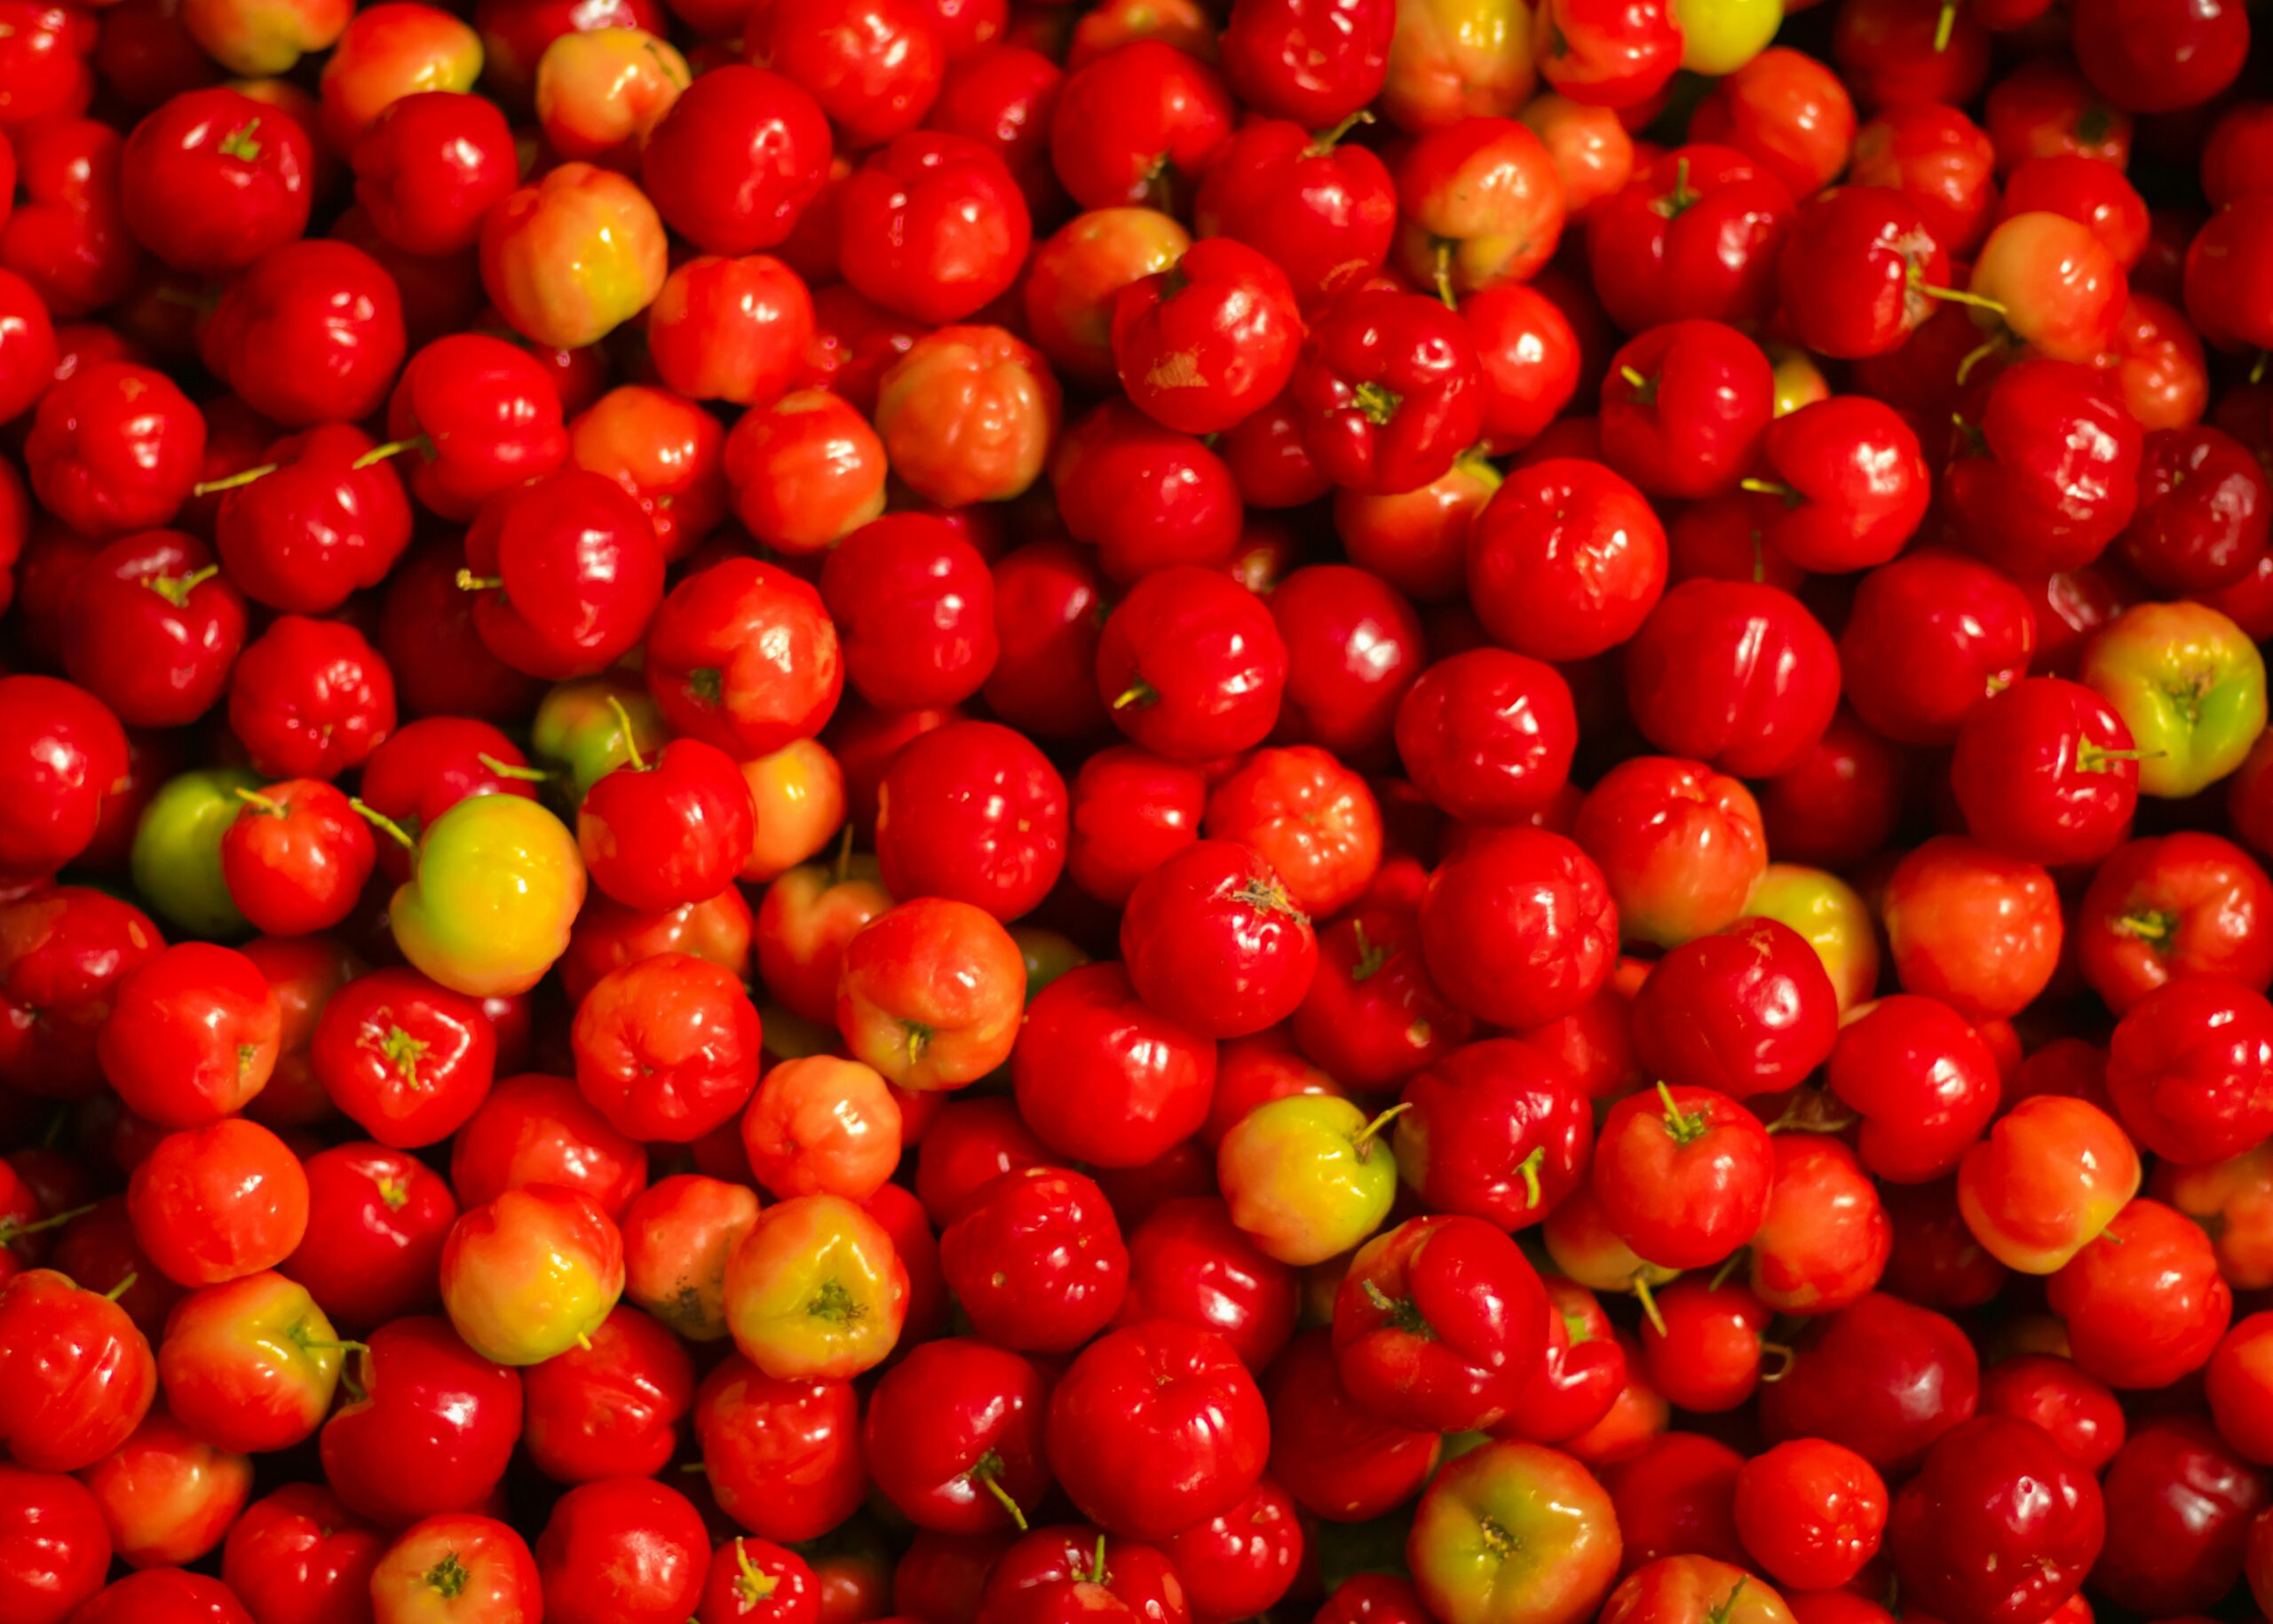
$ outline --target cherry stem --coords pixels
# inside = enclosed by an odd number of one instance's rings
[[[1762,1340],[1759,1345],[1762,1354],[1777,1356],[1779,1362],[1773,1371],[1762,1370],[1759,1379],[1763,1383],[1773,1383],[1780,1381],[1789,1374],[1796,1359],[1796,1350],[1788,1344]]]
[[[2253,385],[2261,383],[2268,368],[2269,360],[2273,360],[2273,353],[2260,348],[2247,376],[2249,383]]]
[[[1519,1163],[1517,1170],[1525,1181],[1527,1192],[1527,1207],[1532,1209],[1538,1208],[1543,1200],[1540,1170],[1545,1161],[1546,1146],[1534,1147]]]
[[[1933,49],[1938,54],[1945,51],[1952,36],[1957,10],[1957,0],[1943,0],[1936,24]]]
[[[1367,1160],[1373,1144],[1382,1130],[1392,1121],[1412,1108],[1412,1102],[1400,1102],[1373,1118],[1351,1141],[1360,1161]]]
[[[2139,761],[2159,759],[2168,755],[2167,749],[2111,749],[2100,746],[2087,739],[2079,741],[2076,764],[2079,771],[2097,772],[2103,770],[2103,764],[2122,760]]]
[[[1375,122],[1370,110],[1361,108],[1327,131],[1316,136],[1305,149],[1306,155],[1325,156],[1355,128],[1360,125],[1369,125]]]
[[[619,697],[611,692],[606,699],[618,721],[630,765],[636,772],[648,770],[636,742],[634,725],[627,709]]]
[[[677,1469],[680,1472],[690,1474],[707,1472],[707,1462],[700,1461],[681,1463]]]
[[[544,770],[506,763],[487,753],[479,753],[476,758],[485,768],[497,777],[530,782],[545,782],[551,775]]]
[[[1090,1580],[1094,1585],[1104,1586],[1108,1582],[1109,1575],[1105,1559],[1106,1545],[1106,1535],[1100,1533],[1097,1538]]]
[[[112,1287],[100,1295],[115,1304],[139,1282],[139,1271],[130,1271]]]
[[[2006,339],[2003,332],[1993,335],[1962,358],[1957,370],[1956,380],[1961,385],[1967,382],[1972,370],[1981,362],[2005,346]]]
[[[1029,1521],[1015,1498],[1006,1491],[991,1470],[976,1473],[977,1480],[997,1501],[1010,1516],[1018,1530],[1022,1533],[1029,1531]]]
[[[833,884],[843,884],[850,878],[850,865],[853,853],[853,827],[848,820],[843,828],[833,870]]]
[[[239,787],[234,793],[241,801],[267,815],[284,816],[287,811],[283,804],[267,795]]]
[[[1683,1112],[1675,1100],[1667,1083],[1660,1079],[1655,1085],[1663,1106],[1667,1129],[1679,1143],[1688,1144],[1703,1136],[1709,1129],[1709,1123],[1700,1115],[1695,1115]]]
[[[1631,1288],[1646,1318],[1661,1338],[1668,1334],[1648,1279],[1646,1268],[1636,1271],[1632,1277]]]
[[[352,471],[360,471],[401,454],[415,449],[430,457],[432,454],[432,443],[425,434],[384,443],[358,457],[352,465]]]
[[[1113,702],[1113,710],[1121,710],[1135,706],[1149,706],[1159,699],[1158,690],[1141,677],[1132,682]]]
[[[407,850],[416,850],[416,841],[393,820],[371,807],[359,797],[352,797],[350,801],[351,808]]]
[[[305,1350],[338,1351],[346,1352],[365,1353],[369,1351],[368,1345],[364,1342],[350,1339],[296,1339],[296,1344]]]
[[[1944,287],[1926,282],[1917,268],[1913,265],[1908,273],[1908,284],[1912,289],[1928,297],[1990,311],[2003,319],[2007,313],[2007,307],[2000,301],[1967,290]]]
[[[28,1222],[19,1222],[12,1219],[0,1220],[0,1247],[8,1246],[22,1237],[58,1228],[82,1216],[95,1210],[97,1204],[91,1203]]]
[[[1723,1287],[1746,1255],[1748,1248],[1740,1248],[1721,1264],[1708,1284],[1708,1290],[1717,1291]]]
[[[1438,297],[1446,308],[1457,313],[1458,304],[1452,287],[1451,266],[1452,242],[1448,240],[1440,238],[1436,241],[1434,254],[1434,281]]]
[[[277,471],[280,464],[273,463],[251,468],[219,479],[200,482],[193,487],[193,495],[202,496],[249,485]]]
[[[455,582],[459,590],[481,591],[502,590],[504,583],[500,576],[477,576],[470,569],[461,568],[456,572]]]
[[[1797,506],[1802,499],[1798,492],[1789,486],[1778,481],[1752,478],[1739,479],[1739,488],[1746,492],[1778,497],[1792,505]]]

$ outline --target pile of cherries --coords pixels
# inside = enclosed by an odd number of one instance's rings
[[[2239,0],[0,0],[0,1624],[2074,1624],[2254,1620],[2273,1604],[2273,765],[2261,639],[2273,638],[2273,99]]]

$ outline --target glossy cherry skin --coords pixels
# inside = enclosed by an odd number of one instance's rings
[[[940,1238],[940,1266],[978,1334],[997,1345],[1036,1352],[1065,1352],[1079,1347],[1114,1318],[1127,1287],[1129,1259],[1116,1223],[1101,1191],[1081,1174],[1034,1166],[1005,1172],[974,1192]]]
[[[1138,883],[1122,918],[1120,940],[1130,982],[1139,997],[1178,1026],[1204,1037],[1229,1037],[1258,1031],[1291,1014],[1300,1003],[1315,970],[1317,949],[1313,928],[1267,863],[1254,852],[1232,842],[1206,840],[1184,847]]]
[[[544,1588],[544,1615],[570,1624],[682,1624],[700,1602],[709,1565],[709,1542],[701,1517],[684,1495],[659,1482],[634,1476],[616,1476],[580,1485],[557,1502],[535,1550]]]
[[[119,983],[127,974],[155,957],[164,946],[155,925],[134,907],[102,893],[75,887],[52,887],[0,907],[0,1081],[30,1094],[49,1097],[79,1097],[94,1091],[102,1083],[97,1047]]]
[[[2063,931],[2056,895],[2047,872],[1954,836],[1939,836],[1915,849],[1899,863],[1889,879],[1882,904],[1894,968],[1905,989],[1941,999],[1973,1020],[2007,1018],[2040,994],[2055,970]]]
[[[264,454],[273,471],[222,495],[217,524],[216,551],[225,569],[249,598],[271,607],[302,614],[321,614],[338,606],[353,590],[378,585],[409,543],[411,513],[399,477],[390,463],[353,466],[373,444],[360,431],[345,424],[327,424],[273,443]]]
[[[1270,255],[1285,272],[1304,309],[1313,311],[1361,281],[1387,258],[1397,219],[1395,194],[1389,170],[1370,150],[1352,145],[1322,146],[1302,122],[1254,120],[1241,126],[1208,169],[1194,205],[1194,224],[1201,237],[1230,235]]]
[[[2069,1324],[2071,1349],[2079,1367],[2119,1389],[2160,1387],[2206,1365],[2232,1316],[2232,1291],[2218,1271],[2215,1256],[2201,1227],[2159,1202],[2141,1197],[2123,1208],[2096,1240],[2083,1248],[2047,1282],[2047,1303]]]
[[[952,1338],[923,1343],[884,1374],[870,1404],[866,1427],[867,1459],[877,1488],[917,1526],[948,1533],[986,1533],[1014,1527],[1012,1509],[1040,1505],[1052,1483],[1041,1450],[1049,1389],[1041,1373],[1021,1356],[975,1340]]]
[[[2113,709],[2084,685],[2054,677],[2032,677],[2018,683],[1976,708],[1960,728],[1951,783],[1974,837],[2011,856],[2045,864],[2094,863],[2120,844],[2136,805],[2138,771],[2131,732]]]
[[[215,87],[176,97],[135,127],[123,154],[121,202],[126,222],[138,238],[175,269],[201,275],[235,270],[300,235],[307,224],[314,179],[314,161],[308,133],[297,121],[234,90]]]
[[[1853,613],[1840,641],[1840,660],[1850,703],[1872,730],[1899,743],[1948,743],[1969,713],[2024,674],[2036,642],[2035,620],[2024,595],[1994,571],[1937,549],[1927,549],[1870,573],[1857,589]]]
[[[273,248],[230,281],[201,335],[202,348],[215,369],[255,411],[289,429],[368,417],[384,403],[404,358],[407,341],[400,297],[394,281],[376,260],[349,242],[310,239]]]
[[[253,1617],[222,1581],[171,1567],[160,1567],[130,1574],[109,1586],[69,1616],[73,1624],[254,1624]]]
[[[94,1292],[83,1290],[64,1276],[44,1268],[17,1274],[0,1288],[0,1372],[7,1395],[0,1400],[0,1432],[16,1465],[30,1471],[77,1471],[99,1462],[126,1442],[147,1414],[156,1392],[157,1375],[149,1346],[123,1310]]]
[[[1669,591],[1629,646],[1626,661],[1627,693],[1637,723],[1651,741],[1667,753],[1706,761],[1735,776],[1770,776],[1796,762],[1829,726],[1839,696],[1838,658],[1827,634],[1797,600],[1774,589],[1746,582],[1691,580]],[[1730,650],[1732,659],[1714,660],[1706,650]]]
[[[1399,1176],[1434,1210],[1471,1215],[1512,1231],[1539,1223],[1581,1180],[1592,1148],[1589,1116],[1583,1096],[1565,1066],[1530,1044],[1496,1038],[1462,1047],[1411,1079],[1400,1099],[1409,1108],[1392,1129]]]
[[[1299,1283],[1295,1271],[1262,1252],[1232,1221],[1222,1200],[1191,1196],[1168,1201],[1155,1208],[1129,1236],[1129,1287],[1114,1320],[1120,1326],[1167,1318],[1212,1331],[1224,1337],[1251,1371],[1259,1373],[1269,1367],[1295,1330]]]
[[[2233,1586],[2244,1565],[2251,1524],[2269,1501],[2265,1476],[2236,1453],[2206,1422],[2193,1416],[2175,1415],[2150,1420],[2134,1431],[2107,1469],[2101,1484],[2107,1511],[2107,1539],[2091,1573],[2093,1587],[2117,1605],[2188,1608],[2210,1607]]]
[[[1117,372],[1132,401],[1153,419],[1184,433],[1208,434],[1228,429],[1278,396],[1293,374],[1302,337],[1295,294],[1284,272],[1265,254],[1238,241],[1211,240],[1187,249],[1172,272],[1157,273],[1129,284],[1114,301],[1112,331]]]
[[[1573,842],[1546,831],[1518,828],[1496,832],[1438,867],[1420,908],[1422,942],[1430,973],[1453,1002],[1481,1018],[1510,1026],[1535,1026],[1576,1010],[1606,981],[1616,958],[1617,917],[1601,871]]]
[[[815,1538],[835,1527],[860,1505],[868,1486],[860,1455],[859,1399],[849,1382],[778,1382],[763,1375],[738,1355],[730,1355],[706,1377],[697,1395],[694,1430],[714,1493],[729,1517],[764,1538],[795,1541]]]
[[[1052,981],[1031,1003],[1018,1047],[1012,1053],[1011,1074],[1024,1119],[1045,1145],[1072,1160],[1113,1168],[1142,1166],[1197,1131],[1207,1115],[1216,1073],[1216,1046],[1212,1034],[1187,1026],[1138,997],[1129,973],[1114,963],[1077,967]]]
[[[1125,1527],[1131,1537],[1161,1537],[1230,1509],[1251,1492],[1270,1453],[1270,1420],[1254,1381],[1228,1344],[1210,1332],[1160,1319],[1108,1333],[1081,1351],[1052,1393],[1048,1429],[1049,1464],[1072,1499],[1106,1528]]]
[[[94,555],[76,579],[64,625],[65,668],[131,726],[176,726],[197,720],[220,698],[247,634],[244,599],[219,574],[206,546],[183,532],[159,530],[123,537]]]
[[[653,914],[705,900],[725,889],[749,858],[755,812],[750,792],[734,759],[714,745],[691,739],[669,741],[652,761],[628,762],[593,784],[577,812],[578,841],[591,883],[627,907]]]
[[[523,1389],[519,1374],[474,1355],[439,1317],[400,1319],[372,1333],[358,1361],[357,1387],[366,1397],[342,1406],[322,1430],[321,1452],[327,1481],[350,1509],[385,1526],[399,1527],[440,1512],[469,1509],[486,1501],[502,1477],[523,1419]]]
[[[305,1285],[337,1327],[352,1335],[434,1304],[441,1248],[458,1209],[447,1181],[407,1153],[374,1145],[349,1143],[320,1152],[305,1163],[310,1189],[310,1224],[299,1248],[278,1267],[281,1272]]]
[[[2098,1555],[2105,1534],[2105,1511],[2098,1485],[2039,1428],[2006,1416],[1980,1416],[1952,1430],[1928,1452],[1920,1475],[1897,1495],[1889,1526],[1889,1544],[1905,1588],[1945,1619],[1979,1623],[2042,1617],[2072,1594]]]
[[[1096,682],[1119,727],[1140,746],[1176,759],[1200,761],[1251,747],[1265,738],[1277,717],[1288,661],[1285,643],[1264,605],[1247,590],[1215,571],[1182,564],[1145,577],[1111,614],[1097,654]]]
[[[501,339],[479,333],[458,333],[430,343],[411,357],[389,401],[386,424],[391,442],[415,441],[408,482],[420,503],[441,516],[457,520],[471,519],[488,497],[561,465],[569,450],[561,400],[535,357]]]
[[[2251,990],[2210,979],[2190,978],[2170,983],[2149,994],[2126,1012],[2111,1044],[2106,1085],[2126,1129],[2143,1147],[2174,1161],[2194,1166],[2221,1161],[2254,1146],[2273,1131],[2273,1098],[2267,1096],[2268,1066],[2273,1066],[2273,1008]]]
[[[314,1624],[337,1616],[360,1624],[370,1616],[369,1580],[385,1549],[385,1538],[347,1509],[337,1497],[320,1485],[294,1483],[250,1503],[231,1528],[222,1553],[222,1578],[261,1624]]]
[[[0,679],[0,776],[9,788],[4,817],[0,819],[0,870],[15,876],[48,875],[77,857],[96,836],[105,797],[128,770],[127,741],[115,713],[83,687],[44,676],[13,675]]]
[[[1422,1429],[1471,1430],[1497,1420],[1545,1372],[1548,1303],[1534,1271],[1502,1232],[1479,1219],[1437,1214],[1412,1221],[1372,1240],[1359,1250],[1336,1294],[1334,1318],[1336,1368],[1351,1396],[1400,1424]]]
[[[1977,409],[1967,412],[1944,474],[1944,495],[1961,542],[1985,559],[2016,574],[2074,567],[2089,561],[2123,530],[2136,509],[2142,434],[2105,376],[2069,361],[2029,359],[2000,372]]]
[[[578,470],[560,471],[493,497],[484,505],[467,537],[467,564],[476,593],[475,623],[486,644],[506,663],[551,681],[604,670],[632,646],[661,598],[662,554],[645,516],[614,480]]]
[[[1313,324],[1290,386],[1303,441],[1321,471],[1337,486],[1384,495],[1414,489],[1441,476],[1481,432],[1485,400],[1480,364],[1472,337],[1455,313],[1422,296],[1360,289],[1338,297]]]
[[[1271,1424],[1271,1473],[1307,1510],[1333,1523],[1361,1523],[1409,1500],[1435,1470],[1441,1444],[1437,1435],[1396,1426],[1358,1402],[1341,1385],[1327,1332],[1317,1329],[1299,1335],[1269,1372],[1268,1390]]]
[[[1628,333],[1691,318],[1733,321],[1758,320],[1775,304],[1776,264],[1791,219],[1793,200],[1783,184],[1745,154],[1730,147],[1693,144],[1666,153],[1589,216],[1586,240],[1595,283],[1612,318]]]
[[[1723,322],[1691,319],[1652,329],[1628,343],[1613,356],[1602,384],[1599,424],[1603,460],[1653,495],[1699,498],[1731,490],[1759,453],[1774,409],[1774,373],[1759,345]]]
[[[708,254],[744,255],[780,244],[828,178],[832,136],[820,107],[803,87],[774,71],[729,62],[709,70],[680,96],[647,140],[642,182],[665,223]]]
[[[1394,1087],[1448,1055],[1472,1036],[1474,1021],[1438,990],[1427,971],[1415,915],[1403,908],[1367,909],[1359,906],[1319,934],[1319,967],[1294,1019],[1295,1040],[1303,1052],[1359,1091]]]
[[[1671,1269],[1713,1264],[1750,1240],[1765,1214],[1773,1153],[1765,1130],[1747,1110],[1716,1091],[1695,1087],[1669,1088],[1661,1082],[1655,1093],[1640,1092],[1620,1103],[1604,1121],[1591,1177],[1593,1190],[1612,1230],[1643,1259]]]
[[[307,1181],[297,1159],[276,1135],[241,1118],[229,1118],[207,1127],[175,1133],[159,1141],[134,1170],[128,1194],[137,1240],[159,1268],[178,1283],[191,1287],[218,1284],[275,1266],[297,1248],[305,1232],[308,1209]]]
[[[281,1046],[281,1012],[266,980],[249,960],[230,949],[197,942],[170,947],[121,982],[96,1048],[107,1077],[132,1110],[163,1128],[205,1127],[242,1108],[266,1084]]]
[[[1763,1390],[1760,1416],[1764,1435],[1772,1441],[1818,1436],[1852,1449],[1885,1474],[1906,1470],[1921,1460],[1936,1439],[1972,1415],[1978,1401],[1980,1376],[1977,1358],[1968,1339],[1946,1318],[1882,1294],[1873,1293],[1820,1321],[1785,1378]]]
[[[1794,1086],[1829,1058],[1836,1034],[1838,1009],[1831,981],[1814,949],[1793,929],[1769,919],[1745,919],[1675,949],[1654,966],[1635,998],[1633,1018],[1636,1054],[1648,1075],[1681,1086],[1711,1089],[1738,1097]]]
[[[999,652],[994,580],[978,551],[944,521],[916,514],[899,514],[861,527],[831,551],[820,582],[823,598],[838,627],[849,681],[871,703],[888,709],[954,706],[974,693],[993,671]]]
[[[1108,578],[1129,583],[1178,565],[1218,566],[1236,547],[1240,532],[1241,491],[1224,457],[1200,440],[1156,423],[1117,397],[1085,414],[1073,424],[1051,454],[1050,472],[1065,527],[1072,537],[1097,548],[1097,565]]]
[[[2273,900],[2273,885],[2246,853],[2217,836],[2190,831],[2128,843],[2104,860],[2085,895],[2078,923],[2077,958],[2084,978],[2119,1016],[2168,981],[2197,975],[2218,977],[2261,990],[2273,980],[2273,963],[2262,951],[2254,922]]]
[[[1412,687],[1397,712],[1399,755],[1414,784],[1442,810],[1463,820],[1496,823],[1518,821],[1549,801],[1568,780],[1579,730],[1568,685],[1550,665],[1523,654],[1489,648],[1466,651],[1431,666]]]
[[[1066,839],[1066,793],[1063,778],[1031,742],[1010,729],[991,723],[957,721],[903,748],[886,773],[880,792],[875,836],[883,883],[896,897],[941,896],[980,907],[1004,921],[1014,920],[1039,905],[1061,872]]]
[[[817,732],[836,708],[843,681],[839,642],[817,591],[794,574],[753,559],[730,559],[685,577],[666,598],[647,630],[645,669],[649,689],[672,731],[708,741],[741,759],[763,756]]]

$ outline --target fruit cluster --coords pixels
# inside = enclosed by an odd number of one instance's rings
[[[2273,638],[2273,102],[2242,0],[6,0],[0,4],[0,1624],[2071,1624],[2273,1611],[2273,764],[2261,639]]]

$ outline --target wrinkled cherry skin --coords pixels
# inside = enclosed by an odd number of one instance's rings
[[[447,1180],[407,1153],[371,1144],[348,1143],[319,1152],[305,1163],[310,1188],[310,1224],[299,1247],[279,1267],[279,1271],[305,1286],[337,1327],[351,1335],[437,1305],[440,1251],[459,1209]]]
[[[1850,1448],[1883,1473],[1893,1475],[1913,1469],[1940,1436],[1972,1416],[1979,1398],[1978,1359],[1970,1342],[1949,1319],[1883,1294],[1873,1293],[1818,1323],[1786,1378],[1763,1389],[1760,1414],[1764,1436],[1772,1442],[1816,1436]]]
[[[1984,1372],[1981,1389],[1981,1413],[2013,1416],[2041,1426],[2077,1463],[2095,1473],[2103,1470],[2121,1448],[2126,1436],[2125,1416],[2113,1391],[2064,1358],[2046,1354],[2021,1354],[2000,1361]]]
[[[812,1539],[834,1528],[861,1504],[868,1485],[860,1457],[859,1399],[849,1381],[779,1382],[763,1375],[738,1355],[730,1355],[706,1376],[696,1396],[695,1433],[719,1508],[743,1527],[767,1539],[793,1541]]]
[[[2132,733],[2114,709],[2088,688],[2057,677],[2031,677],[2012,685],[1974,709],[1960,731],[1950,774],[1952,790],[1975,839],[2008,855],[2047,865],[2097,862],[2123,841],[2136,806],[2138,772]]]
[[[1695,757],[1737,776],[1771,776],[1797,762],[1829,727],[1839,697],[1838,654],[1824,629],[1797,599],[1774,589],[1751,582],[1687,581],[1667,594],[1628,647],[1625,661],[1627,693],[1638,725],[1651,742],[1670,755]]]
[[[1919,1475],[1897,1494],[1888,1529],[1889,1547],[1904,1588],[1942,1618],[1974,1624],[2007,1624],[2045,1616],[2074,1593],[2100,1552],[2105,1533],[2105,1510],[2098,1484],[2040,1429],[2007,1415],[1983,1415],[1955,1427],[1933,1446]]]
[[[1891,961],[1904,990],[1938,998],[1973,1020],[2009,1018],[2043,992],[2057,967],[2064,931],[2059,900],[2048,872],[2036,865],[2016,860],[1958,836],[1939,836],[1905,855],[1889,878],[1882,904]]]
[[[1123,916],[1119,939],[1130,980],[1141,999],[1178,1025],[1206,1037],[1234,1036],[1260,1030],[1293,1013],[1307,990],[1317,962],[1316,938],[1310,921],[1288,896],[1281,881],[1259,855],[1235,843],[1206,839],[1189,844],[1137,883]]]
[[[534,355],[502,339],[478,333],[458,333],[424,346],[408,363],[388,404],[387,426],[391,441],[424,440],[412,456],[408,484],[420,503],[441,517],[461,521],[471,519],[487,497],[561,465],[569,451],[561,400]]]
[[[1605,1117],[1591,1176],[1591,1188],[1612,1231],[1643,1259],[1667,1269],[1714,1265],[1751,1239],[1764,1215],[1772,1172],[1772,1143],[1756,1118],[1738,1103],[1709,1089],[1660,1087],[1627,1097]]]
[[[1422,938],[1430,971],[1452,1002],[1483,1019],[1514,1027],[1535,1026],[1565,1015],[1583,1003],[1606,981],[1616,961],[1617,914],[1600,868],[1573,842],[1543,830],[1518,828],[1493,832],[1437,867],[1421,907]]]
[[[1757,456],[1776,408],[1775,370],[1760,345],[1725,322],[1688,318],[1648,329],[1617,351],[1602,381],[1598,422],[1602,459],[1656,497],[1700,498],[1735,488]]]
[[[1582,800],[1571,833],[1600,867],[1618,908],[1619,927],[1627,939],[1672,947],[1723,928],[1738,919],[1765,869],[1767,852],[1758,805],[1742,782],[1695,762],[1667,757],[1635,757],[1610,769]]]
[[[123,977],[155,957],[165,945],[154,923],[138,909],[103,892],[75,887],[52,887],[0,906],[0,1083],[38,1097],[83,1097],[101,1085],[97,1044]],[[0,680],[0,710],[9,702],[9,683]],[[14,683],[47,683],[44,678],[15,678]]]
[[[44,507],[83,535],[108,536],[170,523],[199,477],[207,438],[203,417],[172,383],[155,371],[123,362],[107,362],[76,371],[42,396],[24,451],[31,485]]]
[[[1137,39],[1110,51],[1073,73],[1063,87],[1051,128],[1050,154],[1057,177],[1077,203],[1093,209],[1191,195],[1191,181],[1205,173],[1232,131],[1234,107],[1222,79],[1208,66],[1158,39]]]
[[[1286,646],[1266,606],[1252,592],[1217,572],[1183,564],[1145,577],[1113,612],[1097,650],[1096,680],[1118,726],[1140,746],[1178,760],[1202,761],[1252,747],[1266,737],[1276,720],[1288,663]]]

